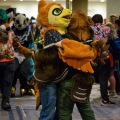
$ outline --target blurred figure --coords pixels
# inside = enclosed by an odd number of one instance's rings
[[[120,20],[118,19],[116,20],[115,21],[115,25],[114,23],[115,27],[115,28],[117,32],[117,35],[120,39]]]
[[[115,24],[115,20],[119,19],[118,18],[117,15],[113,15],[115,14],[111,15],[110,16],[110,22],[114,24]]]
[[[114,24],[113,24],[110,22],[105,25],[109,27],[110,27],[110,34],[108,36],[108,41],[110,45],[110,50],[109,48],[110,52],[110,62],[111,60],[110,65],[111,68],[109,80],[111,89],[109,92],[109,95],[116,98],[117,97],[116,90],[116,81],[114,75],[114,71],[117,64],[115,64],[116,62],[114,58],[113,60],[112,47],[112,39],[113,41],[116,37],[117,39],[117,34],[115,29]]]
[[[40,30],[37,25],[35,18],[34,20],[31,20],[31,29],[34,41],[34,49],[37,50],[37,43],[36,45],[37,39],[39,39],[40,35]]]
[[[2,95],[1,108],[5,110],[9,110],[11,109],[10,100],[11,90],[12,86],[12,82],[14,75],[15,69],[15,65],[14,52],[12,38],[7,36],[5,32],[4,34],[1,29],[0,31],[0,87]],[[8,19],[6,12],[2,9],[0,9],[0,25],[1,25],[7,21]]]
[[[120,60],[119,57],[116,61],[115,59],[116,68],[115,73],[114,71],[116,82],[116,91],[119,96],[120,94]],[[120,39],[120,20],[118,19],[116,20],[115,21],[115,25],[114,23],[116,31],[117,33],[117,35]]]
[[[104,106],[102,105],[109,104],[115,104],[115,103],[110,101],[109,98],[107,90],[108,90],[108,82],[110,75],[110,59],[105,59],[105,64],[98,63],[97,65],[94,69],[95,72],[94,73],[95,80],[100,84],[100,91],[102,99],[101,105]],[[103,18],[101,14],[95,14],[92,18],[92,19],[94,23],[94,26],[93,24],[92,28],[94,32],[94,39],[95,39],[99,40],[103,38],[107,38],[110,33],[110,28],[104,25],[103,22]],[[107,50],[106,53],[107,54],[109,55],[109,53]]]

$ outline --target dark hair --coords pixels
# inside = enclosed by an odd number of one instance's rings
[[[115,25],[116,23],[119,27],[120,25],[120,20],[118,18],[116,21],[115,19]]]
[[[92,18],[93,22],[96,23],[103,23],[103,18],[101,14],[95,14]]]

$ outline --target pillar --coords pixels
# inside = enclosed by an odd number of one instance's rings
[[[66,0],[66,8],[70,9],[71,8],[71,4],[70,0]]]
[[[82,10],[85,14],[88,14],[88,0],[73,0],[72,3],[72,11],[78,10]]]

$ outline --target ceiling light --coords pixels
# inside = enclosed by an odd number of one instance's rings
[[[35,1],[39,1],[41,0],[37,0]]]
[[[105,0],[100,0],[100,2],[105,2]]]
[[[3,0],[5,1],[7,0]]]
[[[24,0],[19,0],[22,1]]]
[[[55,1],[57,0],[52,0]]]

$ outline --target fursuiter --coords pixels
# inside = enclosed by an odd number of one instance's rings
[[[46,109],[52,109],[49,111],[55,111],[56,101],[56,85],[65,78],[68,72],[68,68],[66,63],[62,62],[58,55],[58,47],[57,47],[53,44],[55,43],[62,40],[63,39],[61,35],[66,33],[66,28],[70,22],[71,11],[68,9],[64,9],[61,5],[60,3],[54,2],[46,2],[45,0],[41,0],[39,3],[38,8],[38,14],[37,21],[43,26],[41,27],[45,27],[44,40],[43,44],[43,48],[36,52],[34,57],[35,59],[35,63],[34,67],[35,69],[34,76],[35,82],[36,80],[38,84],[45,84],[42,86],[37,87],[40,89],[41,100],[37,99],[37,103],[39,103],[41,101],[42,107],[44,109],[40,110],[45,112],[44,106]],[[51,118],[45,118],[48,119],[53,119],[53,116],[54,113],[47,113],[46,113],[48,117],[49,115],[47,114],[52,114],[49,116],[52,116]],[[43,101],[47,100],[48,99],[48,104],[47,102],[45,106]],[[43,96],[43,93],[46,88],[48,90]],[[52,89],[54,89],[53,91],[49,91],[49,89],[50,85]],[[36,98],[39,98],[40,98],[40,97],[36,96]],[[40,119],[42,120],[41,116],[40,114]],[[50,96],[51,94],[55,96]],[[47,98],[43,98],[46,96]],[[37,109],[39,107],[38,105]]]
[[[58,119],[62,120],[64,119],[69,120],[67,119],[72,119],[72,113],[74,106],[74,102],[77,106],[78,110],[80,113],[83,120],[95,120],[95,119],[94,113],[90,106],[89,99],[89,98],[94,81],[93,72],[94,74],[93,65],[96,65],[96,60],[97,56],[100,60],[102,56],[99,56],[99,51],[103,52],[104,50],[108,50],[109,46],[110,45],[107,46],[105,45],[107,40],[95,41],[93,39],[94,33],[90,26],[89,20],[87,16],[81,11],[77,10],[72,13],[71,19],[70,23],[67,28],[67,32],[64,36],[63,34],[64,39],[63,40],[59,42],[58,46],[60,46],[60,42],[63,49],[59,48],[59,56],[63,61],[69,65],[69,70],[68,74],[64,80],[59,83],[58,92],[58,101],[56,109],[59,114],[58,115]],[[88,116],[88,112],[89,114],[90,112],[89,117]],[[67,103],[64,102],[67,101]]]
[[[67,62],[67,60],[66,58],[62,58],[62,55],[60,55],[61,59],[70,66],[72,66],[73,67],[69,67],[69,71],[71,71],[63,82],[63,83],[61,82],[60,84],[66,84],[68,88],[68,79],[73,79],[69,81],[69,89],[71,89],[71,97],[72,100],[81,103],[86,103],[87,99],[88,99],[91,92],[92,86],[92,85],[94,82],[94,78],[92,75],[94,72],[92,68],[92,66],[91,62],[96,58],[97,54],[96,48],[94,49],[91,44],[93,41],[93,39],[94,33],[89,24],[89,22],[88,18],[84,13],[84,12],[77,10],[78,11],[74,11],[72,14],[70,23],[67,28],[67,33],[63,35],[64,40],[67,38],[71,39],[69,40],[74,40],[78,42],[83,43],[83,46],[79,45],[81,47],[81,51],[79,48],[80,51],[76,51],[76,50],[73,45],[73,51],[74,51],[80,55],[81,55],[81,59],[77,61],[76,60],[76,64],[71,58],[71,62],[69,58]],[[87,51],[86,47],[92,47],[90,48],[94,51],[93,54],[94,57],[90,56],[89,55],[91,51]],[[62,88],[67,90],[68,89],[62,86]],[[59,48],[60,52],[62,51]],[[85,50],[85,54],[84,52]]]
[[[27,84],[28,80],[30,80],[32,76],[31,77],[33,70],[34,72],[33,64],[34,66],[34,62],[32,58],[31,59],[23,56],[20,54],[19,54],[17,50],[15,50],[16,62],[16,69],[14,78],[12,86],[12,90],[11,95],[13,98],[15,95],[16,88],[15,88],[17,80],[18,78],[20,82],[20,95],[22,96],[26,94],[31,95],[35,95],[34,89],[33,85],[29,85]],[[15,34],[15,38],[16,37],[18,38],[20,43],[21,43],[21,45],[27,48],[32,49],[33,47],[33,39],[31,31],[29,29],[29,19],[23,14],[18,13],[14,18],[14,28],[13,30]]]

